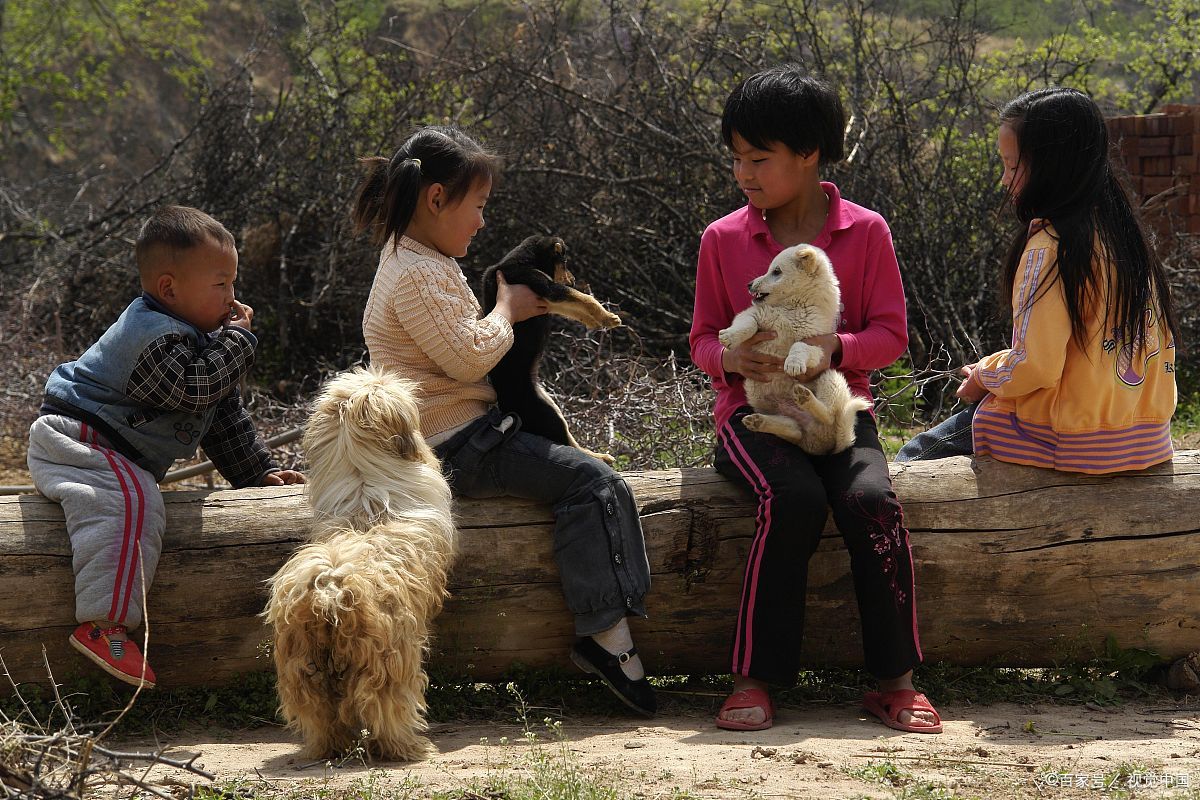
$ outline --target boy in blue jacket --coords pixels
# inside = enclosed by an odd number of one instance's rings
[[[238,259],[233,236],[216,219],[192,207],[165,206],[144,222],[134,250],[143,292],[80,358],[57,367],[47,381],[41,414],[30,428],[29,469],[39,493],[62,505],[72,548],[78,626],[69,639],[74,647],[110,674],[132,685],[155,686],[156,676],[127,632],[142,622],[144,592],[148,591],[157,566],[165,523],[164,503],[157,485],[175,459],[192,457],[200,446],[233,487],[304,483],[303,474],[278,468],[241,402],[238,383],[253,362],[257,339],[250,330],[254,310],[234,298]]]

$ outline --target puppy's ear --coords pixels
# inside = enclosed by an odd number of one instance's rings
[[[818,254],[812,248],[806,247],[797,252],[795,260],[796,265],[806,273],[810,275],[816,275],[819,269],[820,262]]]

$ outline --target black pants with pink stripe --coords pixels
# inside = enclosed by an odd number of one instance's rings
[[[848,450],[829,456],[811,456],[776,436],[746,430],[741,421],[752,409],[740,408],[717,433],[716,469],[723,475],[750,488],[757,500],[756,526],[747,564],[732,649],[732,673],[784,686],[794,684],[799,670],[809,561],[816,550],[830,509],[848,550],[861,620],[866,668],[879,680],[899,677],[922,661],[917,630],[912,559],[901,507],[891,487],[887,459],[880,445],[875,421],[868,412],[860,412],[855,428],[856,440]]]

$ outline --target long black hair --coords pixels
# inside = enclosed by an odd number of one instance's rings
[[[1000,123],[1009,126],[1017,137],[1019,154],[1018,170],[1025,182],[1018,193],[1010,192],[1010,202],[1022,227],[1011,244],[1003,275],[1004,298],[1011,298],[1016,275],[1027,240],[1029,225],[1035,219],[1049,220],[1058,237],[1057,265],[1075,343],[1083,349],[1086,332],[1085,307],[1090,299],[1108,297],[1104,337],[1112,336],[1119,341],[1141,342],[1147,327],[1146,308],[1156,303],[1161,321],[1175,337],[1179,328],[1164,268],[1149,245],[1147,236],[1110,163],[1110,145],[1106,124],[1096,102],[1080,91],[1064,88],[1048,88],[1024,93],[1003,108]],[[1112,269],[1111,278],[1098,269],[1099,257],[1106,258]]]
[[[462,131],[454,127],[428,126],[411,135],[390,158],[370,157],[359,159],[367,171],[358,187],[352,217],[356,234],[370,230],[373,244],[381,246],[394,236],[405,231],[415,211],[422,187],[439,182],[445,187],[449,203],[461,199],[478,181],[494,181],[500,170],[500,159]]]

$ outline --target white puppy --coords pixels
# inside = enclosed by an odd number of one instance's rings
[[[747,429],[776,435],[815,455],[838,453],[853,444],[856,414],[871,407],[868,401],[852,394],[842,373],[830,368],[806,383],[796,378],[821,361],[821,349],[801,341],[806,338],[835,332],[840,302],[839,286],[828,256],[819,248],[802,244],[785,249],[773,259],[766,273],[748,284],[753,300],[751,306],[737,315],[729,327],[719,332],[719,340],[727,347],[734,348],[760,331],[773,330],[777,337],[757,345],[759,350],[785,359],[784,373],[768,381],[746,380],[745,386],[749,402],[757,413],[746,416],[743,421]]]

